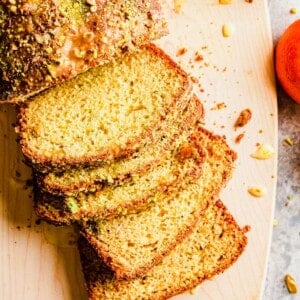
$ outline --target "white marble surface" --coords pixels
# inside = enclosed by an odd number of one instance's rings
[[[300,105],[293,102],[278,85],[278,111],[279,115],[278,126],[279,124],[278,143],[278,168],[277,191],[275,211],[275,219],[278,220],[278,225],[274,227],[266,277],[265,288],[262,300],[300,300]],[[295,19],[300,19],[300,0],[268,0],[274,45],[275,47],[278,39],[288,25],[292,23]],[[289,294],[284,283],[284,277],[287,273],[291,274],[295,279],[298,285],[298,294]],[[284,141],[285,137],[290,137],[294,142],[293,146],[287,145]],[[298,10],[298,14],[290,14],[289,9],[295,6]]]

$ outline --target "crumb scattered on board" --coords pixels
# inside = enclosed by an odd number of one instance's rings
[[[197,51],[196,51],[194,60],[197,62],[199,62],[203,60],[204,59],[203,56],[204,55],[202,55]]]
[[[236,128],[246,126],[244,125],[248,124],[252,117],[252,113],[250,109],[249,108],[245,108],[247,109],[242,110],[239,115],[234,125],[235,130]]]
[[[240,133],[242,134],[238,134],[235,139],[235,143],[238,144],[239,144],[244,137],[245,135],[245,133]]]
[[[176,53],[176,56],[181,56],[187,53],[188,49],[185,47],[181,47],[183,48],[179,48]]]
[[[173,0],[174,9],[175,13],[180,13],[182,10],[185,4],[186,0]]]
[[[212,106],[211,110],[220,110],[225,108],[228,106],[223,102],[219,102],[221,103],[217,103],[213,108]]]
[[[219,0],[219,4],[231,4],[233,1],[234,0]]]

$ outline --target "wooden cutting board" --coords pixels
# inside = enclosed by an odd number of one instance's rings
[[[180,13],[173,12],[173,2],[167,3],[166,8],[171,33],[158,43],[195,78],[194,88],[206,108],[206,120],[205,127],[220,135],[225,135],[228,142],[238,154],[237,168],[233,178],[221,194],[222,199],[241,226],[250,225],[252,230],[248,233],[248,246],[236,264],[222,274],[202,284],[193,293],[174,297],[178,299],[238,299],[250,300],[259,299],[262,292],[272,228],[273,212],[275,197],[277,154],[267,160],[256,160],[249,156],[256,150],[258,144],[268,144],[277,150],[277,109],[275,85],[272,62],[273,48],[266,0],[255,1],[248,3],[243,0],[235,0],[229,5],[220,5],[217,0],[187,0]],[[9,105],[0,105],[0,226],[1,230],[0,243],[0,299],[11,300],[86,299],[84,281],[80,268],[79,257],[75,245],[76,235],[70,227],[57,228],[43,223],[37,225],[32,206],[32,192],[25,184],[30,175],[30,170],[23,163],[12,125],[15,121],[15,109]],[[240,111],[248,107],[252,112],[252,120],[244,127],[235,131],[233,125]],[[247,193],[248,186],[259,186],[267,188],[266,196],[256,199]],[[232,35],[225,38],[222,34],[223,24],[230,24],[234,30]],[[238,145],[234,139],[243,132],[244,136]]]

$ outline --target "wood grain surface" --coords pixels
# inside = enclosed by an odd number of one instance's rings
[[[228,142],[238,154],[237,167],[234,176],[221,194],[221,198],[241,226],[250,225],[252,230],[247,234],[249,240],[247,248],[236,264],[222,274],[204,283],[193,292],[175,297],[177,299],[236,299],[253,300],[261,297],[271,236],[276,183],[277,115],[277,106],[273,68],[273,49],[268,14],[267,1],[263,0],[248,3],[243,0],[235,0],[231,5],[220,5],[217,0],[187,0],[180,13],[173,12],[173,2],[167,1],[166,8],[171,33],[157,43],[187,70],[195,79],[194,89],[205,106],[206,114],[205,127],[217,134],[226,136]],[[24,164],[12,125],[15,121],[15,110],[13,106],[1,104],[0,109],[0,226],[1,230],[0,245],[0,299],[10,300],[87,299],[77,251],[75,246],[76,234],[70,227],[56,227],[37,222],[32,207],[32,191],[26,184],[31,175],[31,170]],[[256,150],[258,143],[271,145],[275,150],[274,156],[267,160],[257,160],[249,156]],[[235,130],[233,125],[241,110],[248,108],[252,111],[252,119],[245,127]],[[247,193],[248,186],[264,186],[268,192],[261,198],[255,198]],[[222,34],[223,24],[230,24],[234,30],[232,35],[225,38]],[[240,143],[236,143],[235,138],[240,134],[245,134]],[[183,48],[188,51],[180,56],[178,50]]]

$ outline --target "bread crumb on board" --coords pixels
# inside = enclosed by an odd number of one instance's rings
[[[212,106],[211,110],[220,110],[225,108],[228,106],[223,102],[219,102],[221,103],[217,103],[213,108]]]
[[[252,117],[252,113],[250,109],[249,108],[245,108],[247,109],[242,110],[239,115],[234,125],[234,127],[235,129],[239,127],[243,127],[247,124],[248,124]]]
[[[181,47],[183,48],[179,48],[176,53],[177,58],[179,56],[181,56],[187,53],[188,49],[185,47]]]
[[[238,144],[239,144],[244,137],[245,135],[245,133],[240,133],[242,134],[237,135],[235,139],[235,143]]]
[[[219,4],[231,4],[233,1],[234,0],[219,0]]]
[[[187,0],[173,0],[174,9],[175,13],[179,13],[181,12],[186,1]]]
[[[204,58],[202,54],[201,55],[199,51],[197,51],[195,52],[195,56],[194,60],[197,62],[203,61]]]

